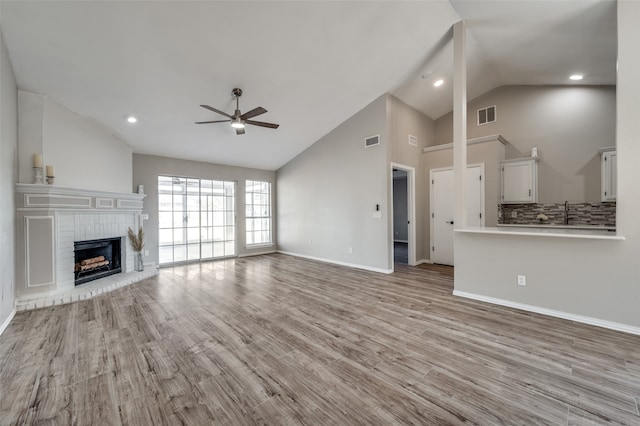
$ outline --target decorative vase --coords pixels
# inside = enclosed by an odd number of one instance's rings
[[[135,252],[134,255],[135,271],[139,272],[144,271],[144,265],[143,261],[142,252]]]

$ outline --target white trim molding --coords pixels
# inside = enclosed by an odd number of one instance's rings
[[[3,334],[6,329],[10,324],[14,317],[17,311],[15,308],[14,308],[2,325],[0,327],[0,336]]]
[[[389,274],[393,273],[393,269],[385,269],[356,264],[339,261],[312,256],[296,253],[277,250],[277,253],[318,261],[322,262],[327,263],[359,269],[365,270],[378,273]]]
[[[551,309],[511,301],[457,290],[453,290],[453,295],[456,296],[479,301],[517,309],[540,314],[564,319],[576,322],[604,328],[636,335],[640,335],[640,327],[631,326],[626,324],[609,321],[591,317],[579,315]]]
[[[27,287],[33,287],[50,286],[56,284],[55,265],[56,244],[55,235],[55,225],[54,216],[24,216],[24,241],[26,265],[25,274]],[[34,265],[34,270],[39,270],[41,274],[47,273],[48,280],[38,283],[32,283],[32,266],[31,264],[32,258],[42,254],[43,248],[48,256],[41,256]],[[34,233],[35,241],[31,237],[31,222],[42,221],[49,222],[48,226],[49,230],[48,236],[41,232]],[[50,262],[50,270],[44,270],[48,265],[41,262]],[[37,247],[38,243],[42,243],[42,247]],[[32,248],[32,244],[37,246]],[[46,250],[44,246],[48,246]]]
[[[491,135],[467,140],[467,146],[477,144],[494,141],[497,141],[505,145],[509,142],[500,135],[499,134],[495,135]],[[442,150],[451,149],[453,148],[453,143],[448,143],[426,147],[422,149],[423,154],[424,153],[438,151]]]
[[[110,209],[114,208],[114,199],[110,198],[104,198],[96,197],[96,208],[100,209],[102,208],[106,208]]]

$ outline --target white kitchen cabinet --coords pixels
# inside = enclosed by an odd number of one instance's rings
[[[601,201],[605,202],[608,201],[616,201],[617,197],[617,155],[615,147],[600,149],[601,159]]]
[[[501,162],[501,203],[506,204],[537,203],[538,158],[524,158],[522,159],[505,160]]]

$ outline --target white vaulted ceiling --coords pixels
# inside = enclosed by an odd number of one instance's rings
[[[435,119],[451,110],[451,24],[463,18],[469,30],[469,98],[505,84],[565,84],[569,73],[580,71],[586,75],[582,84],[615,84],[616,36],[616,10],[614,1],[455,1],[293,2],[227,2],[147,1],[115,2],[1,1],[0,24],[20,89],[43,94],[80,115],[96,120],[123,137],[135,152],[275,170],[379,96],[389,92]],[[245,135],[237,136],[228,124],[196,125],[192,122],[222,119],[197,105],[204,104],[232,113],[234,108],[231,88],[242,87],[241,109],[245,112],[260,105],[270,111],[254,119],[281,124],[278,130],[248,126]],[[134,127],[122,118],[129,113],[140,119]],[[445,78],[445,85],[435,91],[432,85],[434,78]]]

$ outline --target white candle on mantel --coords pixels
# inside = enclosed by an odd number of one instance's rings
[[[40,154],[34,154],[33,159],[33,167],[40,168],[42,168],[43,163],[42,162],[42,155]]]
[[[49,165],[47,165],[46,168],[46,176],[49,177],[54,177],[54,170],[53,166]]]

